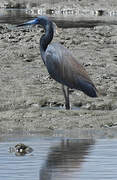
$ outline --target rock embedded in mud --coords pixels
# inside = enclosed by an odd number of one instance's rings
[[[39,103],[40,106],[43,107],[47,106],[49,104],[48,99],[47,97],[42,97],[44,98],[40,98]]]

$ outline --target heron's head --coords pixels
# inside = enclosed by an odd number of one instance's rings
[[[48,24],[52,24],[51,20],[46,16],[38,16],[38,17],[34,19],[24,23],[17,25],[18,26],[16,27],[25,26],[33,25],[33,26],[38,24],[44,27],[45,28]]]
[[[38,16],[38,17],[34,19],[24,23],[17,25],[16,27],[26,26],[30,26],[30,25],[34,26],[38,24],[42,26],[43,26],[44,30],[45,28],[45,31],[48,26],[49,24],[51,26],[54,31],[54,33],[58,35],[59,33],[58,32],[58,28],[56,24],[55,23],[51,23],[53,22],[46,16]]]

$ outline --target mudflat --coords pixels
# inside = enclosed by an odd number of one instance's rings
[[[64,109],[64,99],[61,88],[61,85],[50,78],[45,66],[42,61],[39,48],[39,41],[43,31],[39,27],[21,28],[17,28],[14,26],[4,25],[0,25],[0,103],[0,133],[7,133],[16,131],[20,129],[25,132],[33,132],[45,130],[69,130],[79,128],[92,128],[96,129],[103,128],[116,128],[117,124],[117,50],[117,26],[111,25],[97,26],[93,28],[77,28],[59,29],[59,34],[54,36],[53,42],[59,42],[69,49],[80,63],[83,64],[89,75],[100,93],[99,98],[90,98],[79,91],[73,89],[70,95],[70,100],[72,109],[68,111]]]

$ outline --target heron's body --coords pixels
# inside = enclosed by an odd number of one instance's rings
[[[43,35],[42,36],[40,40],[40,48],[41,56],[45,65],[47,68],[48,72],[52,78],[63,85],[63,90],[65,98],[66,109],[68,109],[70,108],[69,101],[69,88],[76,89],[82,91],[86,94],[91,97],[97,97],[96,89],[93,83],[89,77],[86,71],[82,65],[75,59],[69,50],[59,43],[49,43],[52,41],[54,32],[53,25],[53,23],[45,16],[39,16],[39,17],[32,21],[19,25],[19,26],[26,25],[34,24],[38,24],[42,25],[45,30],[45,34]],[[68,91],[66,92],[65,93],[64,85],[68,87]]]
[[[90,79],[87,73],[82,65],[78,63],[78,61],[74,58],[69,50],[62,45],[58,43],[51,43],[47,48],[45,52],[45,64],[50,75],[50,76],[58,82],[70,88],[75,89],[82,91],[86,94],[91,97],[95,97],[96,95],[96,89],[93,83]]]

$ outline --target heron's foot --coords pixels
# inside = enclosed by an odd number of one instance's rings
[[[71,107],[69,103],[65,103],[65,106],[66,110],[70,110],[71,108]]]

